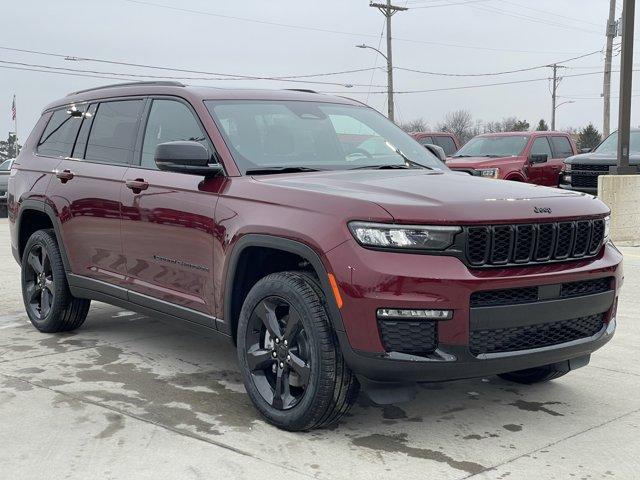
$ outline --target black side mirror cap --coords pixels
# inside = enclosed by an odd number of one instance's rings
[[[198,142],[192,141],[174,141],[162,143],[157,145],[154,158],[157,166],[160,170],[182,173],[207,176],[208,177],[215,176],[223,172],[222,166],[219,163],[209,164],[211,156],[209,152],[203,145]]]
[[[548,155],[546,154],[530,154],[529,159],[530,163],[535,164],[540,163],[544,163],[548,161]]]
[[[441,161],[444,163],[446,162],[446,154],[443,148],[437,145],[433,144],[424,144],[424,147],[428,150],[434,155]]]

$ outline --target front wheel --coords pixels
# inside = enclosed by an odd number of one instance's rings
[[[313,278],[303,272],[283,272],[269,275],[258,281],[247,295],[242,308],[238,328],[238,356],[242,375],[247,392],[255,406],[268,421],[280,428],[292,431],[300,431],[327,426],[336,422],[348,411],[357,396],[359,385],[355,377],[346,365],[339,349],[336,337],[329,320],[322,291]]]

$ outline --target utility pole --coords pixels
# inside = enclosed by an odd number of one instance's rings
[[[388,103],[388,119],[394,122],[393,78],[392,47],[391,24],[391,18],[396,12],[409,10],[405,7],[395,6],[391,4],[391,0],[387,0],[386,4],[370,2],[370,6],[378,9],[386,18],[386,30],[387,52],[386,58],[387,62]]]
[[[629,151],[631,112],[633,68],[633,53],[634,31],[635,7],[635,0],[624,0],[623,5],[623,26],[620,81],[619,115],[618,130],[618,136],[617,167],[612,167],[610,172],[619,175],[625,175],[638,173],[637,167],[630,167],[629,162]]]
[[[605,63],[603,85],[603,137],[605,138],[609,136],[610,132],[610,111],[611,89],[611,72],[612,58],[613,42],[616,35],[615,10],[616,10],[616,0],[610,0],[610,6],[609,15],[606,28],[606,46]]]
[[[567,68],[561,65],[553,64],[547,66],[553,69],[552,88],[552,108],[551,127],[551,131],[555,131],[556,121],[556,111],[557,107],[556,103],[557,95],[557,88],[562,78],[557,76],[557,70],[560,68]]]

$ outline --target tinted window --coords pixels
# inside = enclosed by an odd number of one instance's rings
[[[447,156],[451,156],[457,149],[455,144],[452,138],[448,137],[434,137],[435,143],[439,146],[443,148]]]
[[[147,123],[143,145],[141,166],[146,167],[156,168],[154,157],[156,147],[159,143],[182,140],[189,140],[199,142],[209,149],[205,136],[199,124],[188,107],[180,102],[168,100],[154,100],[151,109]]]
[[[142,103],[140,99],[130,101],[117,101],[101,103],[98,107],[91,129],[85,155],[85,159],[109,163],[125,164],[129,162],[132,156],[136,138],[139,113]]]
[[[536,155],[547,155],[548,160],[549,159],[553,158],[549,143],[545,137],[538,137],[534,142],[531,149],[531,154]]]
[[[60,110],[56,110],[51,117],[41,137],[37,147],[37,153],[41,155],[60,157],[67,157],[71,156],[72,149],[82,120],[82,116],[72,116],[70,111],[65,108]]]
[[[565,158],[574,155],[571,145],[569,141],[566,137],[549,137],[555,153],[554,158]]]
[[[73,151],[72,157],[78,159],[84,158],[85,151],[87,139],[97,106],[97,104],[90,105],[85,114]]]

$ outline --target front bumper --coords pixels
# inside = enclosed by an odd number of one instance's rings
[[[568,184],[560,184],[559,187],[566,190],[577,191],[590,194],[596,196],[598,191],[597,188],[583,187],[574,187]]]
[[[343,296],[342,320],[345,328],[338,335],[345,360],[355,373],[375,381],[441,381],[496,374],[560,362],[590,354],[610,340],[615,330],[615,309],[618,292],[623,280],[620,252],[611,244],[606,245],[600,255],[592,259],[523,267],[511,267],[479,270],[469,269],[455,257],[407,254],[366,250],[353,242],[347,242],[327,253],[327,259],[331,265],[345,265],[344,269],[333,270]],[[511,314],[514,326],[561,320],[601,312],[605,323],[599,332],[586,338],[532,349],[474,355],[469,347],[471,328],[508,328]],[[376,312],[378,308],[448,309],[454,311],[453,319],[437,322],[438,347],[432,354],[420,356],[385,350],[378,327]],[[583,297],[493,308],[479,316],[478,309],[470,307],[470,298],[473,292],[536,286],[548,286],[613,277],[613,290],[606,296]]]

